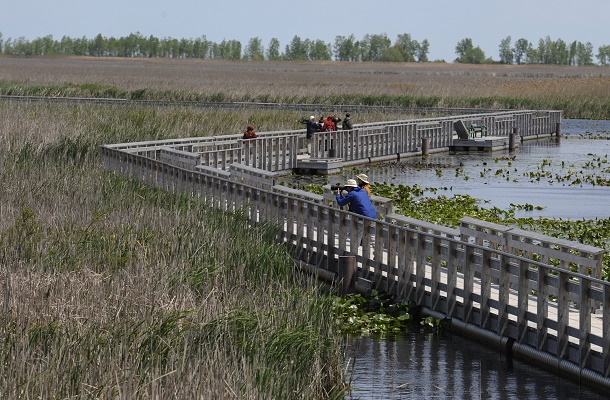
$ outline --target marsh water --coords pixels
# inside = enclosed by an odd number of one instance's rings
[[[584,181],[592,174],[600,174],[610,178],[610,174],[603,170],[609,167],[604,161],[610,149],[610,121],[564,120],[562,124],[562,139],[543,139],[525,142],[513,153],[505,152],[431,155],[426,159],[414,158],[399,164],[372,166],[358,170],[368,174],[371,181],[408,185],[418,184],[425,188],[437,188],[443,195],[468,194],[485,202],[484,206],[506,208],[513,204],[528,204],[544,207],[540,210],[518,211],[518,216],[539,216],[575,219],[610,218],[610,187],[589,184]],[[510,359],[503,353],[456,334],[449,333],[435,334],[414,329],[399,337],[388,339],[365,337],[349,340],[347,345],[348,363],[346,370],[351,379],[351,391],[347,399],[595,399],[606,398],[605,394],[580,385],[522,361]],[[331,183],[352,177],[354,171],[344,171],[342,175],[330,177]]]
[[[479,344],[472,340],[458,335],[445,332],[439,334],[411,331],[397,338],[387,339],[362,338],[350,340],[348,347],[349,360],[347,368],[352,377],[348,399],[524,399],[532,400],[543,399],[571,400],[578,399],[602,399],[607,397],[604,393],[577,384],[525,362],[511,359],[501,352]]]

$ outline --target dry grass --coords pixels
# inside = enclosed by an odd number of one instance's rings
[[[86,97],[111,97],[164,100],[231,101],[247,101],[281,103],[360,105],[374,104],[379,105],[498,108],[521,109],[560,109],[569,118],[610,119],[610,67],[473,65],[429,63],[269,62],[235,62],[218,60],[127,59],[119,58],[4,58],[0,70],[0,90],[1,94]]]
[[[165,91],[185,91],[206,94],[223,93],[229,97],[241,98],[267,96],[272,97],[316,97],[330,89],[334,94],[395,96],[412,95],[418,96],[465,97],[576,97],[583,96],[597,98],[610,96],[610,68],[606,67],[471,65],[432,63],[423,64],[322,62],[236,62],[216,60],[130,59],[106,58],[3,58],[0,73],[0,80],[22,82],[29,85],[96,84],[113,86],[125,90],[147,89]]]

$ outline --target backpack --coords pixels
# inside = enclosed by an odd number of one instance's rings
[[[324,131],[327,132],[333,131],[335,130],[334,123],[331,121],[327,121],[324,125]]]

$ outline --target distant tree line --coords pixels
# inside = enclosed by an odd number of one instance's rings
[[[138,33],[116,39],[104,37],[99,33],[94,39],[62,37],[59,42],[50,35],[30,41],[22,37],[3,41],[0,32],[0,53],[8,55],[30,56],[65,55],[105,57],[132,57],[155,58],[161,57],[178,58],[201,58],[239,60],[287,60],[310,61],[323,60],[370,61],[420,62],[428,61],[429,45],[427,39],[420,42],[412,39],[409,34],[400,34],[394,43],[384,34],[366,35],[360,40],[356,40],[354,36],[336,36],[334,46],[321,40],[302,39],[296,35],[282,52],[278,38],[271,39],[265,51],[261,39],[257,37],[250,39],[245,47],[237,40],[224,40],[219,43],[207,40],[205,36],[194,39],[180,39],[166,38],[160,39],[151,35],[146,37]]]
[[[512,44],[512,39],[509,35],[499,43],[499,62],[503,64],[535,64],[558,65],[569,65],[578,66],[595,65],[594,58],[594,49],[590,42],[584,43],[577,41],[567,43],[560,39],[552,40],[549,36],[539,40],[537,46],[522,37]],[[478,46],[474,47],[471,39],[467,38],[460,41],[456,46],[457,62],[479,64],[496,62],[485,57],[485,53]],[[606,45],[598,48],[597,60],[600,65],[605,66],[610,64],[610,46]]]
[[[393,42],[384,34],[367,34],[358,41],[354,35],[336,37],[333,44],[320,40],[302,39],[296,36],[282,49],[278,38],[272,38],[265,49],[260,38],[254,37],[243,47],[239,40],[224,40],[219,43],[208,40],[204,35],[195,39],[158,38],[152,35],[146,37],[137,32],[121,38],[105,37],[99,34],[92,39],[63,37],[58,41],[51,35],[29,41],[23,37],[4,40],[0,32],[0,54],[23,56],[67,55],[100,57],[181,58],[223,59],[234,60],[285,60],[308,61],[333,60],[342,61],[415,62],[427,62],[430,44],[427,39],[420,41],[414,40],[409,33],[399,34]],[[553,41],[548,37],[540,39],[537,46],[525,39],[519,39],[513,44],[509,35],[499,43],[499,61],[488,58],[480,47],[474,45],[471,38],[460,39],[455,49],[457,57],[454,61],[460,63],[480,64],[486,63],[520,64],[585,65],[593,65],[595,56],[600,65],[610,65],[610,45],[600,46],[596,56],[592,44],[575,41],[569,44],[560,39]]]

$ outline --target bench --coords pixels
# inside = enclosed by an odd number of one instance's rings
[[[487,136],[488,132],[487,126],[481,125],[471,124],[470,126],[466,126],[462,120],[458,120],[453,123],[454,127],[459,139],[466,140],[470,138],[475,138],[478,134],[480,137]]]

